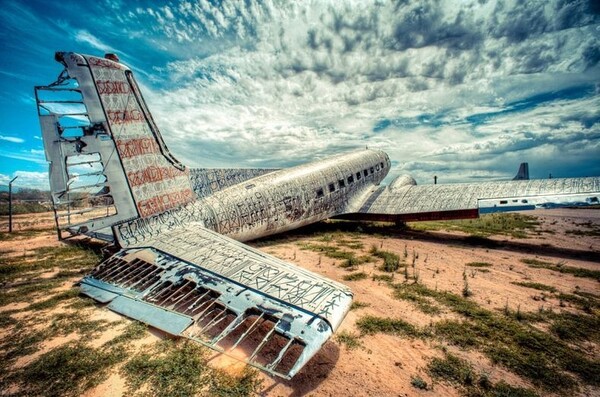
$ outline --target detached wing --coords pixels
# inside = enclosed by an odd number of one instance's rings
[[[171,230],[157,237],[136,243],[122,250],[99,265],[91,274],[82,280],[82,292],[99,301],[108,303],[111,310],[141,321],[172,334],[187,337],[226,354],[233,356],[268,372],[288,379],[294,376],[322,346],[337,328],[349,309],[353,295],[347,287],[278,259],[207,229],[199,224],[191,224]]]
[[[526,210],[564,206],[599,204],[600,190],[600,177],[595,177],[513,181],[476,183],[427,185],[419,186],[408,184],[401,186],[380,187],[365,201],[357,212],[342,215],[337,218],[349,219],[394,221],[408,221],[474,218],[483,213]]]

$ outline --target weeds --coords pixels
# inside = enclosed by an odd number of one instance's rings
[[[470,262],[465,265],[466,266],[480,268],[484,268],[491,267],[492,265],[492,264],[485,262]]]
[[[347,247],[348,248],[357,250],[362,249],[364,248],[364,244],[358,241],[346,240],[347,239],[342,239],[335,242],[339,246]]]
[[[10,383],[18,384],[23,395],[34,396],[75,396],[98,384],[106,378],[110,367],[123,359],[123,355],[115,351],[95,349],[81,343],[70,343],[47,352],[8,379]]]
[[[355,300],[356,301],[353,301],[350,307],[350,310],[355,310],[368,307],[371,305],[368,303]]]
[[[392,275],[384,274],[373,274],[372,276],[372,280],[374,281],[393,282],[393,273]]]
[[[366,273],[362,272],[355,272],[357,273],[352,273],[344,276],[343,279],[343,280],[348,281],[355,281],[362,280],[368,278],[368,276]]]
[[[466,267],[463,273],[463,284],[462,295],[464,298],[468,298],[469,296],[473,295],[473,293],[470,289],[469,287],[468,280],[466,272]]]
[[[539,224],[535,217],[519,214],[491,214],[482,216],[476,219],[445,221],[433,221],[427,222],[409,223],[409,227],[414,230],[438,230],[461,231],[476,236],[507,235],[518,238],[526,238],[529,231],[534,231]]]
[[[428,384],[427,386],[427,382],[423,380],[420,376],[416,375],[417,376],[411,376],[411,385],[416,388],[419,389],[423,390],[427,390]]]
[[[178,345],[174,342],[166,340],[157,344],[151,353],[142,353],[135,356],[124,365],[122,371],[127,379],[129,393],[133,394],[145,384],[148,388],[149,392],[153,395],[169,396],[182,395],[192,395],[197,393],[203,385],[208,384],[207,374],[208,370],[205,351],[199,346],[186,340]]]
[[[597,331],[600,330],[600,316],[581,315],[565,312],[558,315],[556,315],[550,327],[550,331],[554,333],[558,337],[563,340],[570,341],[574,341],[589,340],[600,344],[600,333]]]
[[[246,369],[240,377],[233,377],[208,366],[206,350],[197,344],[186,340],[179,343],[167,340],[156,344],[151,352],[138,354],[123,366],[122,371],[126,378],[129,394],[138,395],[136,392],[145,387],[151,395],[171,396],[196,395],[208,387],[210,395],[223,396],[247,396],[255,394],[260,384],[255,370]]]
[[[401,319],[384,318],[372,316],[366,316],[358,320],[356,324],[362,334],[369,335],[380,333],[413,337],[419,337],[423,336],[423,332],[413,325]]]
[[[392,252],[385,251],[380,249],[375,246],[372,246],[370,253],[375,256],[384,260],[383,264],[380,270],[388,272],[393,272],[397,271],[400,266],[400,257]]]
[[[593,309],[598,309],[600,306],[600,299],[595,297],[591,294],[580,293],[577,295],[571,294],[559,293],[557,297],[559,300],[571,303],[577,306],[582,310],[590,314],[593,312]]]
[[[405,284],[396,284],[393,286],[394,290],[394,297],[398,299],[409,301],[416,305],[419,310],[427,314],[437,314],[441,313],[440,308],[433,303],[430,297],[428,297],[426,291],[428,291],[427,287],[420,284]]]
[[[336,334],[336,340],[341,344],[345,345],[348,350],[352,350],[357,348],[362,347],[362,343],[359,338],[359,335],[346,331],[341,331]]]
[[[412,292],[423,297],[432,298],[456,313],[466,317],[463,321],[448,320],[437,323],[433,328],[433,334],[442,337],[451,343],[464,347],[474,347],[481,351],[493,361],[501,364],[518,374],[549,390],[571,390],[575,384],[571,376],[567,375],[562,371],[568,371],[576,374],[586,383],[596,386],[600,381],[600,365],[578,350],[571,348],[561,340],[507,316],[503,316],[480,307],[475,303],[455,294],[430,290],[422,285],[417,285]],[[400,285],[394,285],[395,290],[406,288]],[[590,331],[596,324],[590,320]],[[413,330],[416,335],[423,334],[418,330]]]
[[[64,301],[75,298],[79,295],[79,288],[72,288],[68,290],[54,295],[50,298],[42,301],[30,304],[27,309],[32,311],[36,311],[48,309],[52,308]]]
[[[431,376],[461,387],[464,394],[468,396],[477,396],[488,397],[497,396],[526,397],[536,397],[537,395],[533,390],[525,388],[511,386],[503,381],[493,384],[486,374],[477,374],[469,362],[451,354],[446,353],[444,358],[435,358],[428,364],[427,369]]]
[[[428,364],[427,369],[431,376],[434,377],[443,379],[449,382],[464,386],[472,386],[476,380],[476,375],[472,367],[469,362],[451,354],[447,353],[444,358],[435,358]]]
[[[91,336],[107,329],[112,323],[105,320],[88,320],[80,313],[60,313],[51,317],[46,337],[52,337],[60,335],[67,335],[73,332],[77,332],[82,335],[87,336]]]
[[[520,261],[533,268],[542,268],[566,274],[570,274],[576,277],[585,278],[589,278],[594,279],[600,281],[600,271],[596,270],[566,266],[561,262],[555,264],[548,262],[536,259],[524,258]]]
[[[143,323],[136,321],[131,321],[121,334],[114,338],[104,344],[104,346],[120,346],[125,345],[131,341],[143,338],[146,334],[148,327]]]
[[[222,397],[241,397],[258,395],[257,393],[262,383],[262,379],[259,379],[257,371],[248,367],[245,367],[241,375],[237,377],[232,376],[222,371],[217,372],[216,375],[212,379],[209,391],[211,396]]]
[[[22,256],[5,257],[0,260],[0,282],[7,282],[25,274],[40,270],[49,270],[58,267],[63,271],[95,266],[100,260],[100,257],[92,250],[75,245],[64,245],[59,247],[43,247],[28,251],[26,255]]]
[[[536,289],[536,290],[552,292],[557,292],[557,290],[555,287],[535,282],[511,282],[511,285],[512,284],[528,288]]]

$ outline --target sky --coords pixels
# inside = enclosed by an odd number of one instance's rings
[[[54,51],[70,51],[99,56],[111,51],[133,70],[166,143],[177,158],[191,167],[285,167],[368,146],[387,151],[394,165],[389,175],[410,174],[421,184],[432,183],[434,174],[440,183],[511,179],[522,162],[528,161],[531,177],[540,178],[600,175],[600,3],[596,1],[541,0],[537,1],[466,0],[346,1],[134,1],[100,0],[92,2],[71,1],[3,0],[0,9],[0,42],[4,55],[0,61],[0,185],[19,175],[14,186],[48,188],[47,169],[32,87],[53,83],[63,67],[54,60]]]

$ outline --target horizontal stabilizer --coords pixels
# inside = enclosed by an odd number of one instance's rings
[[[151,241],[144,247],[123,249],[103,262],[81,282],[83,293],[101,302],[109,302],[109,309],[172,334],[188,338],[275,375],[290,379],[306,364],[329,338],[349,309],[352,295],[346,287],[272,257],[195,225],[194,230],[182,230],[160,240]]]

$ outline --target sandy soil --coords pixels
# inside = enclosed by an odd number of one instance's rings
[[[568,231],[600,227],[600,210],[547,210],[535,213],[541,223],[538,229],[541,233],[526,239],[497,236],[491,238],[498,243],[495,248],[473,245],[460,233],[407,231],[401,235],[387,236],[360,235],[359,240],[365,247],[354,251],[358,254],[366,253],[372,245],[403,255],[405,248],[408,253],[407,262],[412,262],[413,252],[419,255],[414,264],[420,281],[428,287],[460,294],[463,287],[463,272],[467,272],[469,285],[473,293],[471,299],[487,309],[502,310],[507,305],[515,311],[518,307],[522,312],[536,311],[542,308],[558,310],[572,310],[569,305],[562,307],[557,299],[550,297],[538,301],[540,291],[511,284],[520,281],[534,281],[553,286],[561,292],[572,293],[575,289],[600,295],[599,281],[541,269],[530,268],[520,261],[524,258],[535,258],[549,262],[600,270],[600,237],[574,235]],[[458,396],[460,391],[451,386],[434,382],[433,390],[419,390],[411,386],[411,377],[417,375],[432,384],[425,368],[431,357],[442,357],[438,341],[426,341],[386,335],[375,335],[361,337],[362,347],[350,350],[333,338],[293,380],[285,381],[260,373],[263,380],[261,396],[338,396],[342,395],[365,396]],[[387,284],[369,279],[357,281],[343,281],[348,272],[337,265],[342,261],[328,258],[316,252],[300,249],[302,244],[316,242],[315,235],[293,235],[273,240],[251,243],[263,251],[350,286],[355,300],[369,305],[349,312],[339,330],[357,332],[356,321],[366,315],[400,318],[417,325],[426,325],[444,318],[454,318],[454,314],[447,312],[433,316],[424,314],[408,302],[394,299]],[[470,361],[478,372],[487,373],[492,381],[504,380],[512,385],[531,386],[528,382],[509,372],[492,364],[486,357],[475,351],[466,352],[449,347],[452,352]],[[84,393],[87,397],[125,395],[125,384],[116,367],[104,383]],[[5,255],[17,249],[58,244],[51,231],[28,241],[25,248],[22,240],[0,241],[0,254]],[[240,372],[240,364],[216,354],[210,363],[235,374]],[[93,308],[93,319],[120,320],[104,308]],[[39,224],[24,215],[22,221],[43,229],[52,226],[52,217],[45,216]],[[100,337],[96,344],[100,344],[118,334],[124,328],[118,325]],[[370,275],[383,273],[376,269],[379,263],[368,263],[360,266],[360,270]],[[487,273],[464,265],[471,262],[486,262],[492,264]],[[150,337],[136,343],[140,349],[162,336],[156,332]],[[581,390],[581,395],[600,395],[600,389]],[[44,346],[44,351],[62,341],[53,340]],[[598,358],[600,354],[596,346],[591,346],[591,354]],[[395,278],[402,282],[404,273],[396,273]]]
[[[463,287],[463,272],[467,269],[469,286],[473,292],[471,299],[487,309],[502,310],[507,304],[513,311],[519,307],[522,312],[537,311],[543,305],[545,309],[564,310],[557,299],[535,300],[540,291],[510,284],[514,281],[535,281],[556,287],[560,292],[572,293],[577,286],[582,291],[598,294],[600,289],[597,281],[559,273],[545,269],[533,269],[521,262],[521,258],[535,258],[553,263],[562,262],[569,266],[600,269],[600,239],[596,237],[583,237],[565,233],[589,223],[600,225],[600,210],[546,210],[539,215],[541,235],[523,239],[500,236],[491,237],[500,243],[498,249],[473,246],[464,241],[461,233],[431,232],[423,233],[407,232],[406,236],[381,238],[365,235],[361,238],[366,252],[372,245],[403,255],[405,246],[409,254],[407,262],[412,262],[412,251],[418,253],[415,267],[419,273],[420,281],[428,287],[460,294]],[[455,389],[442,384],[435,384],[434,389],[427,391],[418,390],[410,385],[411,376],[417,375],[432,384],[424,369],[430,358],[443,356],[435,341],[428,342],[384,335],[362,337],[363,348],[349,350],[332,340],[292,381],[284,382],[264,375],[265,395],[282,396],[298,396],[302,395],[329,396],[347,395],[368,396],[458,395]],[[453,315],[448,313],[432,316],[423,314],[410,303],[392,298],[391,289],[383,283],[368,279],[357,281],[345,281],[341,278],[349,272],[335,265],[340,262],[323,256],[319,265],[319,253],[301,250],[298,244],[314,241],[309,237],[261,248],[266,252],[348,285],[352,288],[355,300],[369,304],[366,308],[351,311],[339,329],[356,332],[355,321],[365,315],[400,318],[418,325],[425,325]],[[528,382],[509,372],[493,365],[488,359],[476,351],[466,352],[450,348],[455,353],[471,362],[479,372],[487,373],[492,381],[503,380],[515,386],[531,386]],[[486,262],[492,264],[485,273],[464,265],[470,262]],[[370,274],[382,274],[370,263],[359,266],[360,270]],[[403,274],[395,274],[398,281],[403,280]]]

